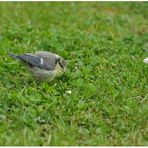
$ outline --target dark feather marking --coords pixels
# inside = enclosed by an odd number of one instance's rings
[[[9,54],[10,56],[16,59],[18,59],[27,64],[29,65],[27,66],[34,67],[38,67],[42,69],[49,70],[54,70],[53,67],[49,66],[49,63],[45,62],[43,63],[45,64],[41,64],[41,60],[40,62],[41,57],[34,55],[27,54],[17,55],[10,53]],[[44,61],[44,58],[43,59]]]

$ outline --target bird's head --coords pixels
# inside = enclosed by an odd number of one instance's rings
[[[66,69],[66,62],[63,58],[59,57],[58,57],[55,62],[55,66],[56,76],[58,77],[65,73]]]

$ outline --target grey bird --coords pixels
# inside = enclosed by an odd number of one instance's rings
[[[9,53],[9,57],[10,56],[15,59],[19,60],[20,62],[25,64],[34,78],[37,80],[42,81],[46,81],[50,82],[51,81],[56,77],[58,77],[64,74],[66,69],[66,63],[65,59],[58,55],[57,54],[46,51],[39,51],[33,54],[31,53],[20,54],[16,55],[12,53]]]

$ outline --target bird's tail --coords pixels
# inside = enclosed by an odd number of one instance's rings
[[[10,52],[7,54],[11,57],[15,59],[19,59],[18,56]]]

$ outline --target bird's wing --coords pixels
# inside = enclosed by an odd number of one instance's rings
[[[54,63],[56,59],[60,57],[60,56],[57,55],[53,53],[46,51],[39,51],[34,54],[40,57],[42,57],[46,60],[49,60],[53,62],[54,60]]]
[[[46,51],[39,51],[35,53],[35,55],[43,59],[43,63],[48,63],[50,66],[51,67],[55,68],[56,61],[60,56],[57,55],[53,53]]]
[[[38,67],[42,69],[48,70],[51,71],[49,70],[54,70],[54,67],[49,64],[46,60],[43,59],[45,58],[32,54],[26,54],[28,53],[19,55],[10,54],[12,55],[8,54],[12,57],[20,60],[26,64],[31,67]]]

